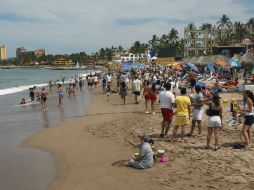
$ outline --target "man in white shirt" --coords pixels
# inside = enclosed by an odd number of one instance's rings
[[[171,83],[166,83],[165,86],[165,91],[160,92],[159,97],[160,101],[160,105],[161,111],[163,117],[161,133],[160,136],[162,137],[166,136],[169,130],[171,122],[172,122],[173,118],[173,105],[175,101],[175,99],[173,94],[171,91]]]
[[[140,96],[141,86],[142,83],[141,80],[138,79],[138,77],[135,77],[135,80],[133,82],[133,93],[135,96],[135,103],[138,104],[138,97]]]

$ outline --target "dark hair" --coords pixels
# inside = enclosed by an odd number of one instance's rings
[[[150,144],[154,145],[154,140],[153,139],[149,139],[148,142]]]
[[[165,86],[166,90],[170,90],[171,88],[171,83],[166,83]]]
[[[156,90],[156,85],[157,84],[153,83],[151,89],[151,90],[155,92]]]
[[[59,84],[58,83],[58,87],[61,87],[63,85]]]
[[[195,88],[196,91],[199,92],[201,91],[201,87],[198,85],[196,85]]]
[[[253,104],[254,102],[254,96],[253,92],[249,91],[251,90],[246,90],[245,93],[252,101]]]
[[[212,99],[213,103],[217,106],[220,106],[220,98],[218,94],[214,94],[213,97],[213,101]]]
[[[202,90],[205,90],[207,88],[204,86],[202,86]]]
[[[180,92],[181,92],[182,95],[185,95],[187,93],[186,88],[181,88]]]
[[[122,88],[125,88],[126,86],[125,82],[122,82],[121,85]]]

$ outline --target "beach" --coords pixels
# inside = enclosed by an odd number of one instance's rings
[[[233,149],[233,145],[238,142],[242,142],[243,138],[241,134],[241,126],[235,127],[226,126],[221,133],[221,149],[216,151],[205,149],[207,129],[206,131],[207,117],[206,115],[202,121],[203,129],[202,135],[187,138],[185,143],[176,142],[172,143],[165,139],[159,138],[161,121],[160,111],[156,104],[156,115],[144,114],[144,104],[135,105],[132,95],[128,94],[127,105],[122,105],[118,93],[112,94],[108,102],[106,95],[101,93],[101,89],[93,89],[91,100],[86,110],[86,115],[68,120],[61,123],[56,128],[48,128],[27,138],[21,145],[25,147],[38,149],[49,152],[55,158],[57,171],[55,179],[49,186],[49,190],[90,189],[124,189],[203,189],[254,189],[254,175],[253,148],[248,150],[240,149]],[[146,170],[136,170],[125,166],[126,161],[128,161],[137,150],[128,144],[124,139],[139,141],[137,136],[144,133],[151,136],[155,141],[155,146],[159,149],[166,149],[166,155],[170,158],[170,162],[165,164],[157,162],[153,168]],[[228,105],[225,104],[224,116],[225,120],[230,118],[230,114],[227,109]],[[227,97],[241,97],[241,95],[232,93],[221,95]],[[172,130],[174,121],[170,129],[170,134],[172,134]],[[186,130],[190,131],[189,125]],[[211,144],[214,144],[213,138]]]
[[[89,101],[89,93],[86,88],[77,91],[77,96],[69,98],[68,95],[65,95],[64,102],[65,109],[61,109],[57,108],[58,100],[55,86],[50,93],[48,87],[45,88],[49,92],[48,99],[48,110],[42,112],[40,104],[38,101],[24,105],[19,104],[21,97],[25,97],[29,101],[29,97],[28,87],[36,84],[44,85],[50,79],[56,79],[62,76],[71,76],[81,71],[52,71],[32,69],[28,69],[24,70],[20,69],[12,69],[10,70],[0,70],[0,81],[2,81],[0,88],[0,153],[1,151],[0,160],[0,189],[9,190],[23,189],[28,190],[45,190],[50,182],[54,179],[56,174],[55,161],[53,157],[47,152],[36,149],[28,149],[20,146],[20,145],[24,139],[37,132],[42,131],[47,128],[55,127],[59,122],[63,122],[74,117],[82,116],[85,114],[84,107]],[[40,90],[39,85],[38,85],[36,91]]]

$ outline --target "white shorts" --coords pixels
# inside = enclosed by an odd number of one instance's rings
[[[211,116],[209,117],[208,118],[208,128],[219,127],[221,127],[221,120],[220,116]]]
[[[201,121],[202,119],[203,114],[204,110],[202,109],[194,109],[193,112],[192,116],[192,120],[197,121]]]

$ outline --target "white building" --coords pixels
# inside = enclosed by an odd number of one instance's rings
[[[147,54],[136,54],[130,53],[126,51],[125,52],[119,53],[117,53],[117,52],[113,54],[113,62],[115,62],[119,63],[131,61],[135,63],[135,62],[139,62],[141,60],[147,59]]]

